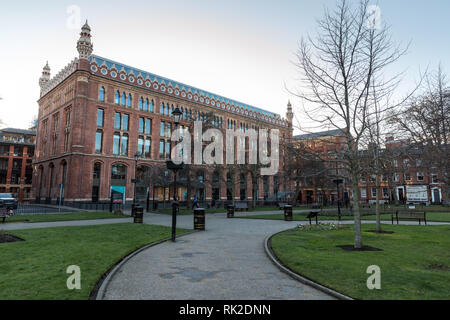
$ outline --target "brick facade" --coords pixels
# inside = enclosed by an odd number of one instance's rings
[[[137,150],[139,137],[151,140],[151,153],[146,159],[142,155],[137,163],[138,168],[144,167],[155,173],[156,168],[162,168],[158,174],[164,175],[165,157],[160,157],[160,140],[171,141],[167,136],[161,136],[161,123],[168,124],[174,129],[173,119],[170,114],[174,107],[183,108],[184,114],[180,126],[191,128],[195,115],[212,115],[216,118],[215,127],[224,132],[232,120],[234,127],[280,129],[280,140],[285,141],[292,137],[292,116],[288,114],[290,121],[283,119],[278,115],[193,88],[105,59],[91,55],[92,51],[90,44],[90,27],[84,25],[78,47],[81,56],[70,64],[54,78],[50,80],[50,68],[46,66],[40,81],[41,87],[41,96],[39,100],[36,153],[34,164],[37,174],[33,182],[33,190],[38,201],[54,202],[58,200],[61,192],[65,201],[109,201],[113,166],[122,165],[126,167],[125,193],[126,201],[131,202],[134,196],[134,184],[130,181],[135,178],[136,163],[134,157]],[[214,171],[221,171],[220,188],[220,200],[227,199],[226,175],[227,167],[219,168],[201,165],[192,167],[193,171],[203,170],[205,174],[204,193],[205,200],[211,200],[213,191],[212,182]],[[148,184],[150,199],[159,198],[161,193],[174,193],[170,184],[165,189],[155,181],[161,177],[152,176]],[[120,144],[128,137],[127,151],[123,154],[116,154],[114,147],[114,134],[120,137]],[[140,118],[151,120],[151,132],[139,132],[139,124]],[[128,118],[127,128],[114,128],[118,118],[117,113]],[[252,180],[247,172],[247,202],[252,199]],[[153,111],[144,110],[140,103],[141,98],[152,103]],[[258,199],[263,201],[263,179],[258,179]],[[96,150],[96,133],[102,136],[101,150]],[[98,109],[103,111],[103,119],[101,126],[98,122]],[[240,199],[240,188],[236,186],[234,197]],[[274,178],[270,176],[269,181],[272,196]],[[161,104],[167,107],[168,112],[160,113]],[[193,188],[188,196],[190,198],[198,191]],[[97,171],[94,173],[94,166],[97,162]],[[64,190],[60,189],[60,184],[64,184]],[[181,190],[181,197],[186,196]],[[190,113],[187,120],[187,109]],[[235,180],[239,178],[235,173]]]

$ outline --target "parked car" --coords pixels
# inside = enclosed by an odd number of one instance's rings
[[[18,205],[18,202],[11,193],[0,193],[0,207],[4,207],[8,209],[17,209]]]

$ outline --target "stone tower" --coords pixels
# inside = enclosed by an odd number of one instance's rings
[[[47,60],[47,62],[43,69],[42,74],[42,75],[39,80],[39,84],[42,92],[45,86],[50,80],[50,68]]]
[[[289,125],[289,127],[292,127],[292,123],[294,115],[292,110],[292,106],[290,102],[291,101],[288,101],[287,108],[286,118],[287,118]]]
[[[87,19],[86,22],[83,26],[81,30],[80,37],[77,43],[77,49],[79,53],[79,59],[81,60],[83,59],[88,60],[91,55],[93,51],[93,45],[91,41],[91,33],[90,35],[91,30],[89,25],[88,24]]]

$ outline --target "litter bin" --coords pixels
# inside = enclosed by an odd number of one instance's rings
[[[293,221],[292,209],[292,205],[285,205],[284,208],[284,220],[287,221]]]
[[[234,215],[235,209],[234,205],[228,205],[227,208],[227,218],[234,218]]]
[[[203,208],[195,208],[194,211],[194,230],[205,230],[205,209]]]
[[[143,206],[139,205],[134,205],[132,209],[132,215],[134,218],[134,223],[143,223],[143,210],[144,210]]]

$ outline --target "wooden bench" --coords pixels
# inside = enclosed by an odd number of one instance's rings
[[[426,212],[422,211],[396,211],[394,215],[393,213],[392,216],[392,224],[394,224],[394,216],[395,214],[396,218],[397,224],[399,224],[399,219],[403,219],[418,220],[420,225],[422,219],[425,223],[425,225],[427,225],[426,216]]]
[[[242,210],[246,209],[244,210],[248,211],[248,207],[247,203],[236,203],[235,206],[235,211]]]
[[[287,203],[278,203],[278,206],[281,211],[282,208],[283,210],[285,206],[289,204]]]

